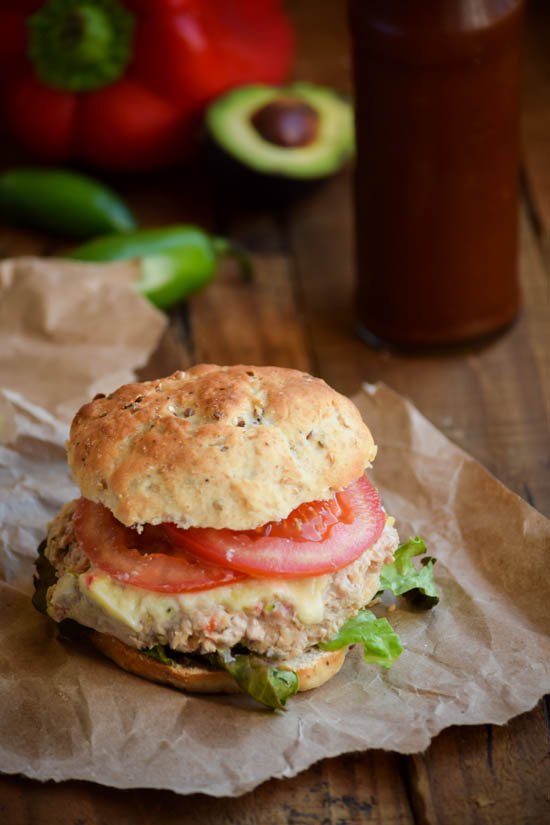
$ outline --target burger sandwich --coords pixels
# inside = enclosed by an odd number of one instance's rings
[[[418,539],[398,548],[398,535],[365,471],[377,455],[373,437],[353,403],[320,380],[295,370],[268,367],[200,365],[159,380],[125,385],[109,396],[98,396],[79,410],[71,426],[67,460],[82,497],[65,505],[49,526],[47,539],[39,549],[34,604],[59,624],[63,634],[76,628],[100,651],[131,673],[192,692],[246,692],[269,707],[281,708],[292,693],[318,687],[340,670],[350,644],[362,643],[366,660],[389,666],[401,651],[400,641],[385,618],[378,618],[366,607],[381,589],[413,593],[434,603],[431,561],[416,570],[411,557],[425,550]]]

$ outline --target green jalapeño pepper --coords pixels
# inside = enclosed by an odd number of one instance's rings
[[[69,257],[79,260],[96,262],[133,259],[140,259],[140,273],[137,285],[141,293],[160,309],[166,309],[208,284],[214,277],[219,257],[223,255],[232,255],[238,260],[244,275],[249,275],[249,262],[247,257],[229,241],[223,238],[210,236],[198,227],[191,225],[175,225],[168,227],[146,229],[124,234],[110,234],[85,243],[69,253]]]
[[[80,238],[88,237],[112,231],[123,232],[135,229],[135,220],[125,203],[108,187],[88,176],[62,169],[19,168],[0,174],[0,215],[7,221],[26,226],[30,226]]]

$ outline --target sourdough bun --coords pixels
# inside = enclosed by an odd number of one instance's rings
[[[93,630],[88,637],[96,649],[112,660],[122,669],[151,681],[171,686],[192,693],[241,693],[240,687],[226,670],[214,670],[193,662],[188,664],[167,665],[125,644],[114,637]],[[313,651],[305,653],[278,666],[296,672],[298,679],[300,692],[316,688],[323,684],[340,670],[344,662],[347,648],[336,651]]]
[[[296,506],[307,501],[326,499],[359,477],[377,452],[371,434],[353,403],[320,380],[295,370],[266,367],[200,365],[159,380],[126,385],[107,397],[99,397],[82,407],[72,423],[67,455],[73,476],[84,497],[107,506],[121,523],[132,525],[173,522],[183,527],[195,526],[244,530],[286,517]]]

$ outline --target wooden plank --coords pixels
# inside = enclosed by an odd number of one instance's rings
[[[5,258],[15,256],[32,255],[45,256],[55,254],[60,245],[59,239],[56,239],[44,232],[32,232],[22,229],[0,225],[0,258]]]
[[[285,5],[291,17],[297,36],[296,60],[293,75],[298,79],[333,87],[343,92],[350,92],[352,87],[351,76],[351,61],[346,13],[346,2],[330,0],[290,0]]]
[[[96,786],[86,782],[47,783],[43,784],[19,777],[0,776],[0,820],[7,825],[108,825],[151,825],[158,823],[165,825],[268,825],[313,825],[323,823],[338,825],[359,825],[367,820],[375,825],[409,825],[413,822],[398,776],[398,757],[392,754],[381,760],[379,752],[371,751],[367,758],[353,754],[324,761],[293,779],[272,781],[237,799],[216,799],[199,794],[185,797],[162,791],[146,790],[120,790]]]
[[[414,799],[417,805],[417,821],[426,825],[460,825],[471,822],[481,825],[539,825],[550,820],[550,763],[548,745],[547,709],[543,700],[533,712],[517,717],[505,726],[480,726],[473,728],[453,728],[440,734],[425,754],[420,754],[411,758],[411,781]]]
[[[197,362],[287,365],[306,370],[310,368],[303,332],[294,306],[288,261],[283,255],[270,254],[254,257],[254,272],[252,284],[244,283],[235,268],[226,267],[212,286],[192,301],[190,314],[195,358]]]

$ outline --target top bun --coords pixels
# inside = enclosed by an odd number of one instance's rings
[[[119,521],[127,525],[175,523],[182,527],[195,526],[244,530],[285,518],[296,507],[306,501],[327,499],[360,476],[377,453],[373,439],[354,404],[319,379],[295,370],[271,367],[199,365],[159,380],[125,385],[107,397],[98,397],[81,408],[72,423],[67,455],[74,479],[85,497],[108,507]]]

